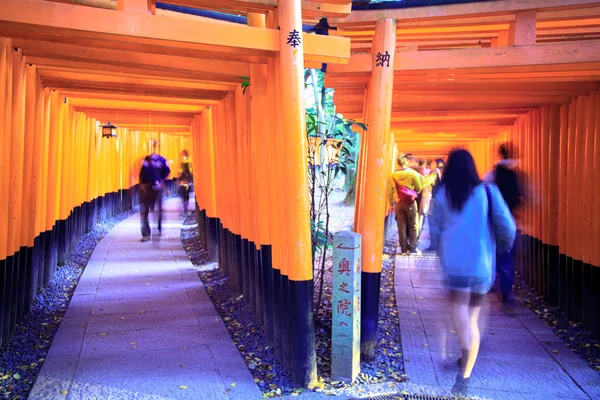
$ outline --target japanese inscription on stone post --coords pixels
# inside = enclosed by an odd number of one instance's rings
[[[360,372],[360,307],[361,273],[360,255],[361,235],[351,232],[342,232],[335,235],[333,239],[333,293],[332,316],[332,379],[353,382]]]

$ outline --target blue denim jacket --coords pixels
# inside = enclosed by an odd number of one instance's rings
[[[430,234],[433,243],[439,243],[438,250],[441,265],[447,275],[480,278],[492,282],[495,269],[496,250],[497,242],[500,248],[510,248],[515,238],[516,228],[514,220],[497,187],[492,184],[488,184],[490,191],[492,207],[491,218],[490,217],[487,195],[484,185],[482,184],[474,188],[472,195],[465,204],[462,211],[458,212],[450,209],[446,195],[445,187],[441,186],[434,199],[434,208],[430,218]],[[490,218],[493,226],[490,228]]]

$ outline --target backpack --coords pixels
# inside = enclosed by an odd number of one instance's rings
[[[396,187],[398,195],[398,200],[403,203],[407,204],[411,204],[416,200],[418,196],[417,192],[407,187],[396,184]]]
[[[170,168],[166,165],[166,161],[163,157],[153,154],[146,157],[143,162],[140,177],[142,183],[151,183],[153,190],[163,190],[163,180],[167,177],[170,172]]]

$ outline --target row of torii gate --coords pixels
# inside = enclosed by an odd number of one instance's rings
[[[192,149],[196,182],[199,227],[204,246],[220,258],[221,266],[264,322],[267,339],[289,367],[297,384],[309,386],[316,381],[311,252],[304,100],[304,68],[328,65],[326,85],[335,88],[337,111],[368,124],[359,162],[355,230],[362,235],[362,355],[370,356],[376,343],[387,178],[393,167],[394,146],[410,149],[426,157],[442,157],[456,143],[471,148],[482,171],[492,166],[494,145],[505,139],[517,140],[527,152],[526,168],[549,176],[554,155],[566,165],[582,153],[589,169],[577,170],[588,198],[567,196],[548,207],[543,219],[533,207],[527,210],[529,243],[526,262],[555,262],[540,255],[555,251],[573,261],[556,262],[556,273],[589,274],[590,282],[598,282],[599,251],[582,248],[570,239],[562,245],[547,222],[555,213],[565,220],[563,229],[591,245],[600,235],[592,226],[580,237],[572,219],[575,202],[598,198],[598,189],[591,186],[600,168],[584,145],[598,142],[592,112],[584,113],[585,135],[574,129],[573,152],[561,158],[560,137],[571,137],[557,125],[537,123],[535,118],[562,118],[572,99],[598,91],[600,2],[589,0],[507,0],[429,7],[351,12],[351,1],[251,0],[173,0],[166,3],[247,16],[247,26],[201,17],[181,15],[162,9],[152,0],[83,1],[3,0],[0,4],[1,69],[0,106],[5,115],[0,127],[1,144],[0,231],[3,301],[0,330],[4,341],[28,307],[36,290],[48,283],[49,273],[70,252],[69,238],[83,233],[106,204],[136,203],[134,193],[141,158],[148,152],[147,139],[158,139],[167,158],[177,161],[180,150]],[[338,29],[326,35],[303,34],[303,23],[315,24],[323,16]],[[120,127],[116,144],[98,139],[98,124],[109,120]],[[530,282],[552,297],[553,274],[536,273]],[[561,181],[549,177],[547,186],[539,187],[539,194],[549,194]],[[574,304],[568,292],[577,285],[567,279],[563,293],[565,304]],[[587,203],[593,221],[600,221],[597,203]],[[548,132],[550,152],[538,152]],[[594,303],[581,306],[586,315],[599,308]],[[591,103],[576,100],[575,106],[593,110]],[[250,86],[244,91],[241,83],[249,78]],[[575,30],[580,41],[570,41]]]

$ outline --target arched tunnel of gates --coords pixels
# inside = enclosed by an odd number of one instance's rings
[[[598,198],[599,186],[596,182],[600,167],[600,159],[597,155],[600,132],[600,103],[598,99],[600,92],[594,91],[588,95],[575,97],[567,104],[536,108],[520,116],[512,127],[493,137],[470,143],[466,147],[473,153],[481,175],[490,170],[499,157],[497,151],[501,144],[512,143],[517,151],[526,192],[523,207],[518,211],[519,233],[517,249],[516,270],[522,279],[550,304],[566,312],[569,319],[583,324],[596,338],[600,337],[600,294],[597,290],[600,284],[600,256],[596,243],[600,233],[600,203],[591,201]],[[202,208],[197,208],[197,220],[202,244],[230,277],[237,290],[250,298],[249,302],[265,324],[268,341],[281,342],[281,336],[286,337],[290,326],[287,320],[289,304],[279,302],[288,298],[289,283],[281,271],[272,268],[272,246],[262,246],[237,234],[226,227],[218,217],[210,217]],[[284,309],[275,312],[273,304]]]
[[[3,182],[17,182],[21,193],[15,189],[2,196],[4,257],[1,266],[2,302],[0,324],[3,344],[7,341],[19,320],[26,314],[37,290],[47,285],[57,267],[62,264],[79,238],[98,222],[130,209],[137,204],[136,178],[142,156],[148,151],[147,140],[159,138],[168,159],[176,159],[182,149],[192,147],[185,139],[148,132],[135,137],[120,136],[121,150],[114,140],[99,138],[96,122],[79,113],[70,114],[72,125],[57,126],[58,116],[69,106],[56,94],[38,86],[36,102],[22,104],[33,109],[46,119],[36,122],[36,129],[50,129],[50,136],[24,136],[18,152],[10,144],[11,137],[5,133],[3,157],[14,167],[4,169]],[[496,159],[496,147],[505,141],[518,145],[523,170],[529,178],[526,204],[520,217],[523,222],[517,261],[517,272],[550,303],[566,311],[569,318],[589,328],[595,337],[600,337],[600,292],[600,273],[597,240],[599,236],[598,175],[600,170],[598,152],[600,116],[599,94],[594,92],[587,96],[580,96],[561,106],[543,106],[521,116],[514,125],[498,136],[469,144],[481,172],[489,170]],[[206,210],[196,205],[196,216],[202,244],[231,278],[237,290],[248,297],[263,320],[270,341],[289,328],[289,313],[284,311],[274,318],[273,299],[289,298],[289,283],[286,276],[272,266],[272,246],[258,244],[226,228],[218,217],[209,217]],[[32,180],[24,179],[20,172],[36,175]],[[8,54],[19,54],[4,46]],[[77,131],[88,135],[75,136]],[[291,306],[282,303],[283,310]],[[125,152],[128,141],[132,146]]]
[[[72,107],[70,98],[45,86],[33,65],[25,63],[22,49],[13,46],[12,38],[0,38],[0,109],[5,113],[0,128],[1,155],[0,220],[0,287],[2,291],[0,330],[2,342],[6,341],[22,316],[26,314],[36,291],[48,284],[57,265],[65,261],[78,238],[98,222],[137,204],[137,176],[142,158],[149,152],[148,142],[153,139],[161,142],[161,154],[177,163],[180,152],[187,148],[192,154],[197,181],[196,215],[202,244],[230,277],[239,292],[252,302],[258,315],[263,319],[268,340],[281,343],[279,352],[292,358],[291,364],[311,362],[312,281],[309,261],[283,258],[301,235],[308,236],[308,221],[298,221],[281,205],[304,189],[296,186],[293,193],[284,193],[291,188],[285,172],[300,176],[305,163],[291,166],[297,170],[284,169],[283,152],[303,155],[300,145],[284,141],[281,126],[250,117],[268,108],[267,118],[286,120],[299,114],[289,110],[282,116],[267,107],[270,101],[281,102],[282,85],[266,78],[286,72],[272,58],[251,73],[252,83],[246,96],[239,87],[194,115],[188,137],[155,132],[150,127],[134,132],[119,129],[115,140],[101,138],[98,121]],[[517,269],[521,276],[553,305],[563,308],[572,320],[581,322],[600,338],[600,248],[597,244],[600,237],[600,147],[600,103],[597,82],[571,82],[561,90],[573,94],[560,104],[528,107],[506,129],[492,137],[461,143],[474,154],[480,173],[488,171],[497,159],[496,148],[507,140],[518,145],[521,166],[528,179],[527,202],[520,212],[522,238],[519,242]],[[364,173],[377,164],[359,161],[359,186],[357,192],[357,221],[383,204],[364,185],[372,176]],[[349,115],[360,112],[366,97],[340,88],[339,111]],[[363,271],[363,303],[377,298],[379,282],[377,269]],[[301,340],[291,343],[275,336],[291,329]],[[363,321],[370,321],[377,307],[363,306]],[[383,169],[391,169],[394,159],[388,154]],[[288,261],[308,268],[286,269]],[[299,366],[299,374],[311,371],[310,365]],[[258,140],[258,132],[276,133]],[[384,240],[371,232],[370,242]],[[370,124],[369,139],[378,131]]]

